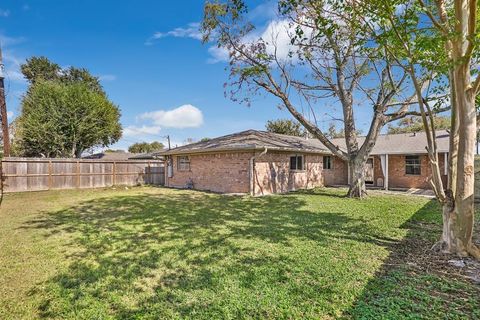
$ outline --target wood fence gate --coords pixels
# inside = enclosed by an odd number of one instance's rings
[[[36,158],[3,158],[2,163],[1,178],[3,182],[3,192],[21,192],[59,189],[92,188],[108,187],[115,185],[125,185],[130,186],[142,184],[164,185],[165,179],[165,169],[163,160],[130,160],[114,161],[82,159]]]

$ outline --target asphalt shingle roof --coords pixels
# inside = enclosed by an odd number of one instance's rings
[[[332,153],[318,140],[313,138],[307,138],[291,136],[255,130],[245,131],[182,146],[157,153],[159,155],[187,154],[192,153],[215,152],[235,151],[244,150],[264,150],[264,149],[280,151],[302,152],[328,154]],[[427,140],[424,131],[415,133],[380,135],[379,136],[371,154],[375,155],[388,153],[389,154],[419,154],[426,153]],[[437,144],[439,152],[448,152],[449,146],[449,133],[443,130],[437,132]],[[346,150],[346,144],[344,138],[338,138],[331,141],[341,149]],[[363,143],[365,137],[358,137],[359,146]]]
[[[372,155],[385,154],[425,154],[426,153],[427,140],[425,132],[415,132],[417,133],[393,134],[383,134],[379,136],[371,153]],[[449,152],[449,133],[445,130],[439,130],[436,132],[437,140],[438,153]],[[346,143],[343,138],[333,139],[332,142],[340,147],[340,148],[345,150]],[[359,146],[363,143],[366,137],[359,137],[358,140]]]
[[[315,139],[306,139],[302,137],[298,137],[272,133],[263,131],[251,130],[241,132],[232,134],[211,139],[207,141],[203,141],[182,146],[158,154],[179,154],[203,152],[223,151],[244,150],[263,150],[267,147],[269,150],[286,151],[298,151],[318,153],[328,153],[327,149]]]
[[[96,159],[110,161],[118,161],[127,160],[131,157],[135,155],[136,154],[125,152],[100,152],[102,153],[97,153],[90,155],[88,155],[81,158],[84,159]]]

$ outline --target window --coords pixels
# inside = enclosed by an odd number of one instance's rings
[[[324,156],[323,159],[323,169],[332,169],[332,161],[331,156]]]
[[[189,171],[190,169],[190,160],[188,156],[178,156],[177,159],[177,165],[178,171]]]
[[[421,173],[421,161],[419,156],[406,156],[405,161],[405,173],[409,175],[420,175]]]
[[[293,170],[304,170],[304,157],[301,155],[290,156],[290,169]]]

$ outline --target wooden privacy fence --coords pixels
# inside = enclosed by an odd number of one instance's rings
[[[160,160],[129,160],[115,161],[84,159],[33,158],[3,158],[2,167],[3,192],[19,192],[58,189],[89,188],[109,187],[115,185],[126,185],[130,186],[142,184],[164,185],[164,163]]]

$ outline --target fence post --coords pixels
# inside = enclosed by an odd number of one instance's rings
[[[53,178],[52,173],[53,175],[52,170],[52,162],[53,161],[49,160],[48,165],[48,190],[51,190],[52,188],[52,184]]]
[[[116,163],[114,160],[112,170],[112,186],[115,186],[116,182]]]
[[[145,181],[145,180],[144,178],[144,183],[147,184],[153,184],[153,178],[151,168],[151,164],[149,160],[148,163],[148,174],[147,172],[146,177],[147,181]]]
[[[76,165],[76,169],[77,183],[77,188],[80,188],[81,184],[80,167],[80,163],[77,159]]]
[[[4,192],[3,190],[4,186],[3,167],[3,161],[4,160],[0,159],[0,204],[1,204],[3,200],[3,196]]]

